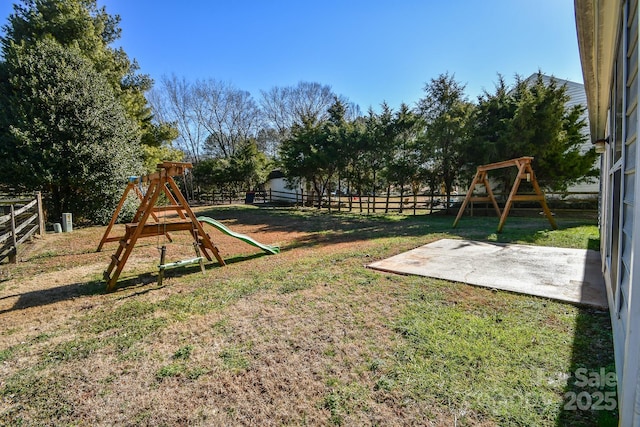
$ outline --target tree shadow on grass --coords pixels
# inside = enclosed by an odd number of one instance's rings
[[[541,235],[551,229],[546,218],[532,217],[511,217],[501,233],[496,233],[499,220],[495,217],[463,217],[457,228],[453,228],[454,217],[442,215],[405,216],[394,214],[365,214],[342,212],[331,212],[312,209],[288,208],[262,208],[226,207],[200,210],[197,215],[209,216],[224,222],[232,229],[235,224],[257,226],[256,234],[262,232],[294,232],[323,233],[319,236],[309,236],[284,246],[289,248],[315,245],[319,243],[340,243],[353,242],[375,238],[398,237],[404,236],[415,237],[436,233],[445,233],[451,237],[458,237],[466,239],[504,243],[523,242],[535,243]],[[557,219],[561,229],[592,223],[588,220]]]
[[[0,297],[0,301],[17,298],[16,302],[11,308],[0,310],[0,315],[8,312],[43,306],[84,297],[107,293],[105,281],[100,280],[75,283],[46,289],[13,294]],[[117,282],[117,287],[112,293],[116,294],[120,291],[131,291],[137,288],[140,290],[122,296],[121,298],[128,298],[145,294],[163,288],[167,285],[151,287],[147,286],[157,282],[158,276],[157,272],[149,272],[127,277]],[[172,269],[165,272],[165,279],[182,277],[200,273],[200,268],[198,264]],[[232,257],[224,261],[228,265],[243,262],[262,257],[268,255],[265,253],[258,253],[250,255]],[[204,266],[206,270],[221,268],[217,263],[209,263]]]
[[[479,217],[465,218],[456,229],[452,228],[454,218],[449,216],[427,216],[369,215],[311,210],[281,209],[267,209],[225,208],[201,210],[198,214],[247,225],[262,225],[265,231],[297,231],[308,232],[308,236],[286,243],[281,250],[286,251],[300,248],[343,243],[352,243],[365,240],[392,237],[416,237],[425,236],[425,243],[433,239],[434,235],[457,237],[474,240],[507,243],[518,241],[528,241],[535,242],[537,233],[550,229],[546,219],[534,218],[512,218],[502,234],[496,234],[497,218],[489,217]],[[0,314],[11,311],[52,304],[63,301],[107,292],[103,281],[88,281],[47,289],[5,296],[0,299],[19,298],[11,308],[0,311]],[[128,290],[149,285],[157,280],[157,272],[148,272],[118,281],[116,292],[120,290]],[[170,270],[165,273],[165,278],[175,278],[198,273],[197,265]],[[266,256],[263,251],[254,254],[230,257],[224,261],[228,264],[239,263]],[[585,224],[589,221],[569,222],[564,226],[560,220],[561,227]],[[208,263],[206,269],[219,268],[216,263]],[[150,292],[144,289],[139,292]]]
[[[104,292],[105,287],[104,282],[95,280],[87,282],[77,283],[40,290],[14,294],[0,297],[0,301],[13,298],[17,298],[16,303],[10,308],[0,311],[1,314],[13,311],[52,304],[81,297],[95,295]]]
[[[567,426],[584,427],[596,425],[605,427],[618,425],[617,391],[614,379],[609,380],[606,375],[612,376],[615,372],[615,360],[613,348],[613,334],[609,310],[600,310],[592,308],[581,308],[576,318],[572,348],[570,372],[565,373],[567,377],[562,403],[559,409],[556,425],[560,427]],[[599,239],[590,239],[589,247],[599,246]],[[584,384],[584,377],[590,378],[589,384]]]

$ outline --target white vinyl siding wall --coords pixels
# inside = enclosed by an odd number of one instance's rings
[[[634,292],[634,276],[635,266],[640,260],[634,257],[640,249],[640,240],[635,240],[634,236],[640,236],[640,219],[635,217],[640,213],[635,208],[636,200],[640,200],[640,186],[636,182],[636,165],[640,164],[638,160],[639,153],[637,147],[638,117],[638,0],[627,0],[622,7],[619,25],[619,38],[615,58],[611,91],[609,125],[609,145],[603,165],[606,171],[606,180],[603,184],[603,211],[602,231],[605,279],[607,284],[612,321],[618,383],[620,420],[627,420],[624,425],[640,426],[640,395],[637,388],[640,383],[638,365],[640,361],[640,311],[640,287]]]

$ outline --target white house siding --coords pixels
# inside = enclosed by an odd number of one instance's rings
[[[637,146],[638,116],[638,0],[575,0],[578,36],[583,72],[585,78],[593,142],[607,138],[606,152],[602,156],[601,250],[603,259],[603,270],[607,291],[613,331],[615,357],[618,380],[618,403],[621,426],[640,426],[640,357],[640,288],[635,277],[640,259],[635,257],[640,249],[640,211],[636,208],[636,200],[640,200],[640,186],[636,181],[636,165],[640,164]]]
[[[636,417],[638,375],[638,357],[639,343],[638,334],[633,328],[636,315],[631,308],[636,307],[640,298],[633,294],[634,235],[636,188],[636,182],[638,111],[637,107],[638,93],[637,77],[638,65],[637,0],[631,0],[623,5],[620,24],[621,33],[618,42],[612,91],[612,104],[610,120],[610,142],[607,153],[609,194],[606,205],[613,221],[609,226],[611,237],[604,243],[613,247],[606,248],[609,263],[612,300],[612,315],[615,339],[614,346],[618,347],[616,353],[616,367],[618,372],[621,392],[620,399],[620,409],[628,419],[633,418],[633,424],[637,425],[640,419]]]

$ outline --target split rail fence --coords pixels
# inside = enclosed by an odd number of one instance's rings
[[[388,197],[384,194],[374,196],[360,195],[339,195],[324,196],[321,203],[322,208],[338,211],[352,211],[364,213],[400,213],[412,215],[419,215],[440,212],[446,210],[446,197],[442,195],[417,194],[405,193],[402,197],[397,194],[393,194]],[[210,205],[236,204],[240,203],[267,204],[265,203],[314,207],[318,206],[317,196],[314,192],[265,190],[248,193],[216,192],[201,193],[198,198],[198,202]],[[578,215],[597,215],[598,209],[598,192],[579,192],[557,193],[546,192],[548,206],[555,212],[563,212]],[[467,214],[474,215],[495,215],[493,206],[489,203],[476,203],[471,204],[467,209]],[[529,207],[525,202],[511,209],[513,213],[520,214],[537,213],[541,208],[533,203]],[[460,206],[464,198],[464,194],[451,195],[450,206],[450,212],[455,213]],[[503,206],[508,194],[494,193],[498,200],[504,200],[498,203]]]
[[[18,247],[37,232],[42,237],[45,232],[44,218],[41,193],[37,192],[33,198],[18,198],[8,199],[6,198],[0,199],[0,208],[4,210],[4,215],[0,216],[0,262],[8,257],[9,262],[13,263],[17,262]]]

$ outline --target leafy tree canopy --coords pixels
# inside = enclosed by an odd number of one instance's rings
[[[472,142],[464,148],[463,156],[467,159],[466,165],[469,171],[475,170],[475,166],[524,156],[534,156],[533,168],[540,184],[555,191],[565,191],[570,185],[591,180],[599,175],[594,163],[597,157],[594,148],[584,152],[580,150],[587,138],[584,132],[586,125],[583,115],[584,107],[578,105],[571,107],[566,106],[569,99],[565,86],[559,85],[555,78],[545,82],[543,74],[539,73],[532,78],[526,80],[518,78],[513,88],[508,88],[501,76],[493,94],[485,93],[479,97],[478,104],[474,118]],[[495,174],[500,176],[503,182],[503,190],[509,187],[513,179],[514,171],[506,170]]]
[[[197,163],[194,167],[194,181],[203,189],[214,189],[239,192],[257,190],[264,182],[269,172],[270,163],[266,155],[258,150],[256,142],[251,140],[244,142],[234,155],[229,158],[208,158]]]
[[[106,78],[116,97],[124,107],[127,115],[137,122],[143,144],[158,147],[162,145],[162,141],[154,138],[158,133],[158,124],[153,122],[151,111],[144,94],[154,84],[148,75],[138,73],[139,67],[137,63],[129,58],[122,48],[114,48],[110,45],[121,37],[120,16],[108,14],[105,8],[97,6],[96,0],[22,0],[14,6],[14,13],[9,16],[7,24],[2,27],[6,35],[0,39],[3,57],[7,58],[17,46],[30,45],[47,38],[52,38],[65,48],[72,48],[89,60],[95,70]]]
[[[470,118],[475,106],[466,99],[464,92],[465,86],[455,80],[454,76],[447,73],[432,79],[424,88],[425,96],[419,101],[417,110],[424,120],[426,126],[426,130],[423,140],[423,151],[430,154],[426,161],[430,161],[434,164],[444,186],[447,198],[447,207],[449,207],[453,186],[457,183],[464,160],[461,154],[469,139],[469,130]]]
[[[50,218],[59,218],[62,212],[72,212],[76,215],[97,222],[104,222],[108,220],[122,190],[122,184],[128,176],[142,171],[139,159],[139,134],[136,123],[128,116],[113,92],[104,75],[100,74],[77,48],[65,48],[52,39],[46,38],[28,44],[14,45],[0,67],[0,91],[5,108],[0,123],[0,180],[20,190],[47,190],[50,195],[48,209]]]

